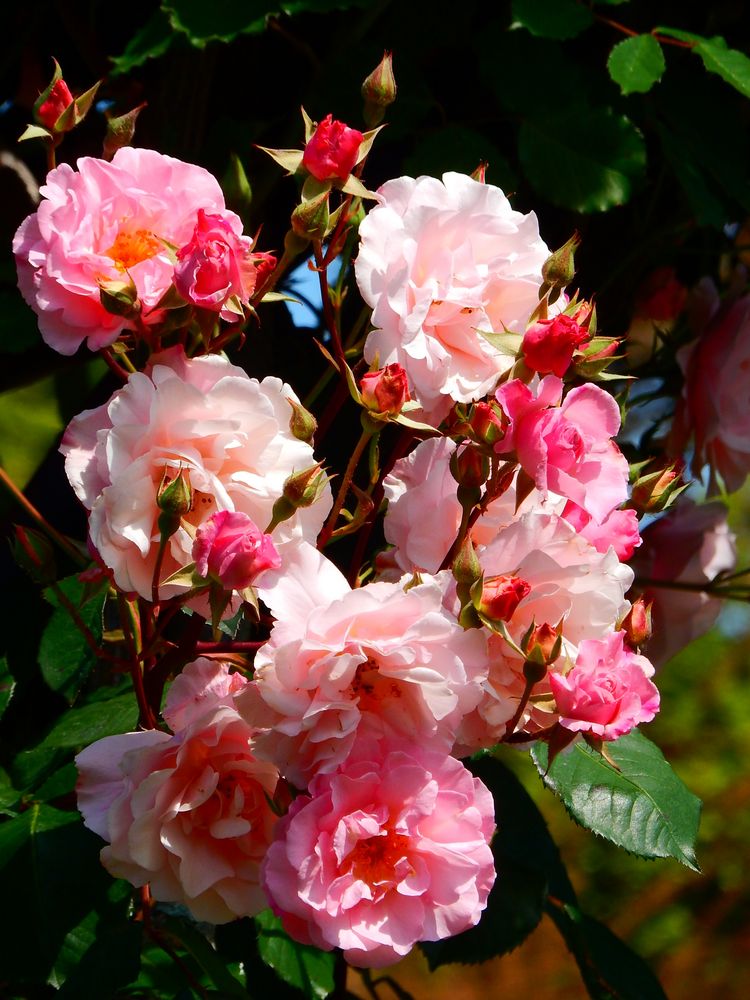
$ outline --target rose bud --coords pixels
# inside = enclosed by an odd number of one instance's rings
[[[508,421],[502,409],[496,404],[483,401],[473,404],[469,417],[469,423],[473,434],[479,442],[490,446],[494,445],[504,437]]]
[[[531,588],[530,584],[518,577],[511,575],[498,575],[484,579],[481,595],[475,606],[480,615],[494,621],[508,621],[512,617],[521,601],[530,593]]]
[[[377,413],[397,416],[401,411],[405,402],[411,399],[409,391],[406,373],[401,365],[393,363],[380,370],[367,373],[360,381],[360,386],[362,401],[367,409]]]
[[[74,98],[65,81],[61,78],[53,83],[45,99],[36,109],[35,114],[38,122],[45,127],[52,130],[63,113],[73,102]]]
[[[396,98],[397,88],[392,67],[392,54],[386,51],[377,67],[367,76],[362,85],[361,92],[365,102],[363,116],[366,123],[370,128],[376,127],[384,118],[385,108],[394,102]]]
[[[559,377],[563,376],[571,363],[575,350],[588,339],[588,332],[569,316],[560,315],[550,319],[539,320],[526,330],[521,347],[525,362],[529,368],[542,374],[553,374]]]
[[[630,647],[637,649],[646,643],[652,634],[652,617],[651,612],[653,601],[647,600],[641,595],[632,605],[629,611],[620,624],[620,630],[624,632],[626,641]]]
[[[220,313],[224,319],[230,320],[235,317],[227,305],[227,300],[236,295],[242,302],[247,302],[256,284],[256,270],[251,252],[252,241],[234,230],[240,226],[233,226],[227,218],[199,209],[191,241],[177,251],[177,263],[174,273],[175,286],[182,297],[198,307]]]
[[[669,461],[663,460],[657,464],[653,471],[639,477],[633,484],[631,498],[632,507],[643,513],[657,513],[668,509],[687,486],[682,477],[685,467],[685,462],[678,457]]]
[[[192,552],[197,572],[204,577],[210,576],[220,582],[226,590],[242,590],[251,585],[260,573],[268,569],[278,569],[281,564],[280,557],[270,536],[261,532],[249,516],[243,513],[224,510],[214,514],[197,529]]]
[[[333,119],[330,113],[318,126],[305,147],[302,160],[302,167],[318,180],[323,181],[331,179],[346,180],[355,165],[363,137],[361,132]]]

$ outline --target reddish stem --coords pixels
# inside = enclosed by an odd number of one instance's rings
[[[0,481],[15,500],[49,537],[79,565],[84,566],[87,561],[80,551],[64,536],[51,525],[15,484],[0,465]]]
[[[360,459],[372,436],[372,432],[364,429],[350,458],[329,516],[319,536],[317,546],[321,550],[329,540],[333,532],[340,512],[344,503],[355,472]]]
[[[127,382],[131,374],[116,361],[112,352],[109,348],[102,348],[99,353],[102,359],[110,370],[123,382]]]

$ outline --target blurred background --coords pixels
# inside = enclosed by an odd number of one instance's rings
[[[8,9],[0,72],[0,337],[0,461],[57,527],[83,538],[84,524],[55,451],[62,429],[74,413],[105,400],[114,387],[102,365],[83,352],[66,360],[42,345],[32,314],[17,294],[10,242],[17,226],[35,206],[47,163],[42,141],[17,142],[57,60],[74,95],[103,79],[94,110],[61,146],[60,160],[100,154],[106,119],[146,102],[138,121],[135,142],[205,166],[222,179],[229,203],[259,237],[259,250],[281,250],[296,187],[256,146],[299,147],[304,141],[300,105],[317,121],[328,114],[362,129],[360,83],[389,49],[399,93],[368,162],[365,180],[371,189],[394,175],[470,171],[487,161],[487,180],[511,193],[515,208],[538,213],[542,236],[552,249],[580,232],[577,282],[584,296],[596,295],[601,333],[621,337],[629,328],[638,291],[655,269],[668,267],[687,289],[706,275],[722,286],[745,262],[736,237],[750,213],[749,85],[712,71],[676,34],[662,47],[666,65],[653,86],[624,92],[606,69],[613,46],[630,36],[662,26],[707,38],[720,34],[732,49],[746,51],[750,40],[748,4],[735,0],[692,6],[677,1],[543,2],[292,0],[275,4],[254,0],[138,0],[117,8],[100,0],[40,0]],[[671,861],[643,862],[575,827],[539,780],[526,756],[509,751],[504,758],[536,799],[550,826],[586,911],[606,923],[652,964],[670,997],[745,997],[750,976],[750,883],[746,872],[750,838],[750,685],[749,681],[750,619],[744,604],[725,608],[715,629],[663,667],[658,677],[663,710],[648,732],[685,782],[705,802],[697,855],[704,872],[700,877]],[[424,980],[426,966],[418,951],[390,973],[413,996],[462,1000],[525,991],[546,999],[586,996],[577,968],[547,918],[514,953],[480,967],[448,966]],[[281,374],[302,395],[309,389],[318,359],[308,329],[318,318],[267,305],[240,358],[254,375]],[[33,593],[3,554],[1,585],[9,629],[2,642],[11,648],[39,624],[27,610]],[[741,567],[750,563],[750,494],[746,489],[730,498],[730,525],[738,537]],[[30,668],[26,686],[33,694],[37,729],[55,715],[56,703]],[[21,748],[29,719],[11,719],[10,749]],[[352,972],[349,987],[362,998],[369,995]],[[669,370],[663,372],[665,391],[674,391]],[[2,496],[0,514],[10,515],[11,502]]]

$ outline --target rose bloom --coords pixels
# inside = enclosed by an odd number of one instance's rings
[[[695,450],[692,465],[697,475],[706,463],[710,470],[709,491],[714,494],[718,493],[717,474],[729,493],[741,488],[750,469],[750,294],[722,305],[714,314],[697,340],[677,353],[685,381],[675,417],[673,443],[676,451],[682,451],[692,436]]]
[[[356,163],[363,137],[362,133],[335,119],[329,114],[318,125],[305,147],[302,160],[302,167],[318,180],[323,181],[331,179],[346,180]]]
[[[736,559],[735,535],[729,530],[726,507],[718,501],[697,505],[690,500],[680,499],[679,503],[663,517],[649,525],[643,532],[643,545],[631,562],[637,577],[645,578],[645,583],[636,582],[637,587],[652,604],[653,634],[646,647],[649,657],[655,665],[661,666],[692,641],[709,630],[715,622],[721,609],[721,600],[701,590],[669,589],[668,582],[703,584],[710,583],[719,573],[734,570]],[[657,581],[664,581],[665,586],[659,586]]]
[[[121,589],[149,598],[159,542],[157,495],[162,483],[181,474],[191,486],[191,506],[167,544],[161,580],[190,563],[196,529],[218,510],[243,512],[257,525],[266,526],[288,475],[315,463],[310,445],[294,437],[289,428],[294,392],[277,378],[269,377],[259,382],[217,354],[188,360],[180,348],[174,348],[156,357],[148,372],[136,373],[103,405],[74,417],[64,436],[61,449],[66,458],[66,473],[77,495],[90,512],[89,529],[91,541]],[[315,540],[332,502],[328,486],[314,505],[300,510],[275,530],[274,540],[294,536]],[[161,585],[161,600],[182,591],[186,584]]]
[[[612,548],[600,553],[565,520],[553,514],[532,511],[501,530],[494,540],[478,553],[485,579],[506,575],[512,575],[517,591],[525,590],[505,624],[510,635],[517,644],[532,625],[556,627],[562,620],[562,657],[551,667],[558,670],[566,654],[574,660],[581,641],[606,636],[629,608],[625,595],[632,583],[633,572],[618,560]],[[460,754],[493,745],[504,735],[506,724],[513,716],[524,689],[523,661],[499,635],[491,635],[489,642],[489,675],[483,683],[483,697],[476,709],[462,720],[456,737]],[[530,705],[522,716],[519,728],[534,732],[551,724],[554,720],[547,710],[537,709]],[[549,693],[549,683],[547,678],[535,687],[534,694]]]
[[[100,303],[100,283],[133,280],[142,308],[142,319],[148,323],[150,313],[173,282],[174,258],[170,246],[183,247],[193,238],[199,208],[223,219],[239,240],[242,229],[240,218],[226,209],[218,181],[202,168],[147,149],[124,147],[116,152],[111,162],[88,157],[78,160],[76,170],[64,163],[51,171],[41,189],[43,200],[39,208],[20,225],[13,242],[20,291],[38,316],[40,331],[47,344],[62,354],[72,355],[85,339],[91,351],[112,344],[129,322],[123,317],[109,313]]]
[[[198,920],[221,923],[260,912],[268,904],[259,883],[260,865],[271,840],[277,817],[268,802],[277,792],[278,773],[272,765],[255,759],[250,750],[251,730],[234,709],[205,693],[201,699],[199,675],[193,676],[187,684],[193,686],[192,709],[183,702],[184,686],[171,719],[181,716],[188,725],[174,736],[155,730],[113,736],[97,741],[78,755],[78,803],[86,826],[109,842],[101,853],[102,863],[113,876],[123,878],[139,887],[148,883],[155,900],[183,903]],[[216,665],[213,682],[218,689],[238,684],[228,679],[226,667]],[[201,702],[206,710],[196,711]],[[205,665],[199,672],[207,676]]]
[[[199,208],[192,239],[176,253],[178,260],[174,274],[175,287],[186,300],[196,306],[219,313],[222,319],[238,321],[243,315],[241,304],[248,301],[255,287],[257,274],[252,252],[253,242],[237,229],[236,221],[225,214],[209,214]]]
[[[354,270],[363,299],[373,308],[372,323],[375,328],[367,337],[364,356],[372,363],[377,355],[380,365],[398,362],[406,370],[411,390],[432,423],[443,419],[454,401],[476,401],[494,388],[499,377],[513,365],[513,357],[495,350],[478,331],[503,332],[503,328],[522,333],[538,300],[542,266],[550,252],[540,237],[535,215],[516,212],[500,189],[457,173],[445,173],[441,179],[402,177],[388,182],[378,190],[379,202],[360,225],[361,244]]]
[[[263,885],[287,932],[298,941],[327,950],[340,947],[348,964],[358,967],[381,967],[395,962],[408,953],[417,941],[438,941],[477,924],[496,876],[489,844],[494,830],[494,804],[488,789],[456,759],[406,743],[382,749],[375,744],[359,751],[336,773],[316,776],[307,795],[298,796],[279,825],[263,866]]]
[[[388,504],[384,524],[385,537],[394,547],[392,555],[402,572],[417,570],[433,573],[437,572],[455,539],[459,529],[462,511],[457,496],[458,485],[450,470],[450,459],[458,447],[450,438],[434,437],[419,443],[408,456],[397,461],[382,483]],[[542,506],[541,494],[533,489],[516,511],[516,489],[512,486],[491,503],[472,528],[471,535],[475,545],[486,545],[519,514]],[[555,502],[551,499],[544,508],[555,509]]]
[[[331,772],[347,758],[356,736],[364,731],[409,739],[450,752],[460,717],[475,707],[481,696],[480,683],[487,671],[486,642],[480,630],[465,631],[443,606],[443,584],[430,577],[404,591],[402,583],[375,582],[353,590],[329,562],[312,550],[307,564],[286,563],[281,584],[259,586],[259,594],[278,620],[267,643],[256,653],[254,679],[237,697],[237,708],[257,732],[254,744],[256,754],[273,761],[293,784],[303,789],[316,773]]]
[[[234,707],[234,695],[240,692],[248,682],[240,672],[230,672],[228,665],[205,657],[201,657],[186,665],[169,687],[163,710],[164,719],[174,732],[186,729],[189,725],[219,706]]]
[[[636,726],[651,721],[659,710],[659,692],[650,679],[655,670],[648,659],[624,647],[624,632],[614,631],[602,639],[581,641],[575,664],[567,674],[552,672],[549,679],[562,726],[573,732],[588,732],[605,740],[613,740],[630,731]]]
[[[281,561],[270,535],[262,533],[251,519],[243,512],[223,510],[216,513],[198,527],[192,552],[198,574],[205,577],[211,576],[220,581],[226,590],[241,590],[251,585],[260,574],[268,569],[278,569]]]
[[[511,422],[503,439],[494,446],[500,455],[514,450],[522,467],[533,479],[538,490],[544,495],[551,491],[574,502],[601,523],[611,511],[627,498],[629,473],[627,461],[612,440],[620,426],[619,408],[611,395],[594,385],[586,384],[570,391],[561,402],[563,382],[551,374],[539,383],[536,394],[518,378],[506,383],[496,393],[497,399]]]

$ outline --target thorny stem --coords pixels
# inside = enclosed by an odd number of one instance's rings
[[[0,465],[0,481],[15,500],[47,535],[80,566],[85,566],[87,561],[81,552],[64,536],[53,527],[19,489]]]
[[[142,666],[139,651],[139,641],[135,638],[140,635],[140,629],[131,602],[127,600],[123,594],[118,593],[118,604],[123,631],[130,655],[130,670],[140,714],[140,721],[145,729],[156,729],[156,721],[147,698],[144,686]]]
[[[340,364],[340,376],[345,380],[345,368],[347,364],[344,353],[338,326],[338,319],[330,295],[327,274],[327,266],[322,250],[322,244],[320,240],[314,240],[312,245],[314,258],[319,281],[325,322],[327,328],[330,333],[336,361]]]
[[[351,483],[358,463],[372,436],[373,431],[363,430],[348,463],[331,511],[318,539],[318,548],[322,549],[329,540],[335,527],[336,521],[345,501],[348,490]]]

